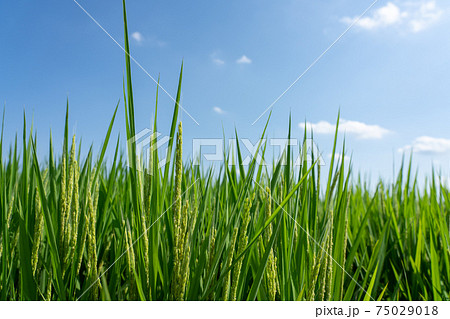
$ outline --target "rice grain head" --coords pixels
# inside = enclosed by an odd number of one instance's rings
[[[233,256],[238,233],[238,227],[235,227],[233,231],[230,247],[226,262],[225,269],[228,269],[232,264],[233,260]],[[224,286],[223,295],[223,300],[226,301],[229,299],[229,293],[231,277],[231,269],[230,269],[227,274]]]
[[[79,205],[79,167],[77,162],[75,159],[74,168],[74,179],[72,199],[71,210],[71,219],[72,227],[71,225],[70,243],[70,247],[69,251],[68,260],[72,260],[75,255],[75,251],[77,244],[79,226],[80,222]]]
[[[36,187],[35,198],[35,219],[34,232],[32,250],[31,262],[32,266],[33,276],[35,276],[38,262],[39,252],[41,241],[41,235],[43,231],[44,225],[44,217],[42,209],[40,196],[38,187]]]
[[[60,197],[60,217],[59,248],[59,252],[60,256],[64,256],[63,253],[64,238],[66,221],[66,217],[67,211],[66,213],[67,203],[66,192],[67,188],[66,181],[66,158],[64,154],[62,158],[61,170],[61,174]]]
[[[250,211],[252,204],[249,198],[246,198],[244,205],[244,209],[241,222],[240,228],[240,232],[238,244],[237,256],[240,256],[246,248],[248,241],[247,231],[248,225],[250,221]],[[232,275],[233,280],[231,290],[231,295],[230,300],[235,302],[236,298],[237,291],[243,260],[243,255],[237,262],[233,270],[233,277]]]
[[[180,295],[181,285],[180,272],[183,264],[184,244],[185,228],[187,224],[187,211],[188,207],[183,208],[183,215],[182,212],[181,198],[182,170],[182,123],[180,122],[178,126],[178,130],[176,143],[175,166],[175,179],[173,205],[174,237],[173,260],[172,295],[173,299],[178,299]]]
[[[274,301],[276,297],[277,287],[277,269],[276,265],[277,259],[275,256],[273,248],[271,248],[269,254],[266,271],[265,272],[266,282],[269,300]],[[270,188],[268,186],[266,189],[265,212],[266,221],[271,217],[272,213],[271,205],[272,201]],[[272,224],[269,224],[266,229],[264,235],[265,238],[264,245],[267,246],[272,236],[273,231]]]
[[[331,222],[329,240],[328,248],[327,250],[328,254],[327,259],[328,259],[327,270],[327,281],[326,288],[327,292],[326,296],[326,300],[330,301],[331,299],[332,288],[333,268],[333,262],[332,258],[333,254],[333,242],[334,220],[334,213],[332,209],[330,218]]]

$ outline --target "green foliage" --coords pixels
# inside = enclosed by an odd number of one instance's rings
[[[450,289],[450,241],[449,237],[450,191],[434,178],[419,192],[417,177],[411,174],[411,158],[407,169],[402,165],[393,184],[381,182],[371,191],[361,179],[352,178],[349,165],[336,156],[338,127],[336,131],[328,177],[322,177],[316,154],[312,154],[313,162],[308,162],[305,144],[297,145],[302,159],[300,167],[293,165],[293,146],[289,146],[270,171],[253,159],[247,168],[242,163],[241,148],[235,155],[224,149],[225,161],[216,171],[211,167],[199,167],[182,160],[182,137],[178,117],[182,75],[181,69],[170,131],[169,162],[164,168],[158,167],[158,153],[152,138],[150,165],[144,170],[144,163],[139,163],[133,142],[128,142],[128,160],[121,155],[117,139],[112,165],[106,165],[105,156],[117,111],[116,106],[97,160],[90,149],[85,159],[81,159],[75,136],[70,148],[68,129],[69,114],[67,106],[62,154],[56,159],[51,137],[48,163],[40,163],[36,149],[36,136],[28,133],[24,120],[22,151],[18,150],[17,139],[7,155],[3,154],[3,122],[0,147],[0,300],[323,300],[448,300]],[[135,135],[134,107],[125,5],[124,6],[126,73],[124,87],[127,142]],[[261,142],[257,150],[265,157],[266,144]],[[321,192],[321,179],[325,181],[325,191]],[[291,121],[286,136],[291,137]],[[267,122],[261,137],[265,137]],[[174,135],[179,124],[178,138]],[[238,163],[231,160],[236,154]]]

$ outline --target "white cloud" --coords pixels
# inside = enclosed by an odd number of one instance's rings
[[[223,115],[227,113],[222,109],[220,107],[214,106],[213,108],[214,109],[212,110],[218,114]]]
[[[143,35],[139,32],[135,32],[131,34],[131,36],[136,42],[140,44],[141,43],[142,43],[144,39]]]
[[[399,149],[399,152],[403,153],[412,150],[416,153],[433,154],[441,154],[450,152],[450,139],[440,138],[435,138],[427,136],[422,136],[417,138],[413,141],[412,145],[407,145]]]
[[[217,58],[213,58],[213,60],[212,60],[214,64],[219,65],[223,65],[226,63],[221,59]]]
[[[355,121],[351,121],[342,119],[339,124],[339,131],[347,134],[354,135],[360,139],[381,139],[390,132],[389,130],[379,126],[380,125],[374,125],[366,124],[362,122]],[[306,125],[307,131],[312,129],[314,133],[321,134],[334,134],[336,126],[333,124],[326,121],[320,121],[317,123],[313,123],[307,122]],[[299,123],[299,127],[303,129],[305,128],[305,123]]]
[[[378,9],[369,17],[363,17],[355,24],[358,26],[365,29],[373,29],[377,28],[391,25],[399,23],[403,17],[407,16],[406,12],[401,12],[400,8],[396,5],[390,2],[385,5],[385,6]],[[346,17],[342,19],[342,21],[349,24],[353,22],[354,18]]]
[[[237,60],[236,59],[236,63],[241,64],[251,64],[252,62],[252,60],[245,55],[244,55],[241,57]]]
[[[436,22],[442,17],[443,11],[437,8],[435,1],[430,1],[421,4],[418,10],[416,15],[411,19],[410,24],[411,29],[413,32],[417,32],[421,31],[425,29],[429,26]]]
[[[412,2],[406,1],[394,3],[393,2],[389,2],[384,6],[376,10],[369,16],[363,17],[354,24],[362,29],[371,30],[395,26],[404,28],[409,31],[414,32],[418,32],[427,28],[439,20],[442,15],[443,11],[437,7],[435,0],[424,0]],[[350,24],[357,18],[345,17],[340,20],[346,24]]]

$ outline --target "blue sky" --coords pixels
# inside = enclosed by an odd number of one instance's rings
[[[302,138],[304,122],[314,129],[316,142],[326,162],[331,149],[334,125],[339,108],[341,113],[341,141],[345,131],[347,155],[352,155],[355,170],[372,176],[391,179],[393,164],[397,165],[403,150],[416,149],[415,162],[426,175],[433,162],[448,176],[450,148],[450,132],[447,125],[450,115],[450,3],[444,0],[388,1],[379,0],[274,106],[268,133],[270,137],[285,138],[291,112],[294,137]],[[332,1],[147,1],[136,0],[127,2],[131,55],[156,79],[161,74],[161,86],[175,97],[180,66],[184,60],[183,95],[182,105],[200,125],[182,113],[186,153],[189,154],[189,140],[193,138],[221,138],[223,128],[229,137],[236,127],[241,137],[256,141],[267,119],[267,112],[256,124],[251,125],[258,117],[373,1],[340,0]],[[24,108],[38,135],[40,154],[45,157],[50,129],[57,147],[62,139],[66,98],[69,98],[71,132],[82,138],[85,149],[92,142],[97,149],[104,136],[115,106],[122,97],[122,80],[124,72],[124,53],[72,0],[24,1],[0,2],[0,43],[0,100],[6,109],[5,144],[13,142],[15,132],[21,133]],[[156,84],[133,63],[133,72],[137,130],[150,127],[154,111]],[[123,46],[122,2],[78,0],[79,4],[97,20],[119,43]],[[158,122],[162,133],[168,133],[173,107],[172,99],[160,90]],[[121,102],[114,132],[125,137],[123,104]]]

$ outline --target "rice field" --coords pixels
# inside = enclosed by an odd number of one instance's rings
[[[404,161],[393,183],[378,182],[374,190],[352,172],[344,157],[345,147],[337,145],[338,126],[335,135],[331,161],[326,171],[314,157],[309,162],[303,144],[287,146],[281,158],[274,161],[270,171],[253,158],[248,166],[243,166],[241,150],[237,147],[237,164],[231,160],[231,150],[224,149],[225,161],[218,167],[195,165],[182,155],[183,125],[178,121],[183,69],[181,68],[177,96],[173,111],[168,152],[169,163],[160,169],[158,149],[151,144],[150,166],[140,162],[134,143],[128,143],[126,155],[119,147],[120,138],[113,140],[111,133],[119,106],[112,110],[112,117],[100,151],[89,149],[87,157],[82,158],[77,136],[69,136],[69,108],[66,113],[63,149],[55,149],[50,138],[48,159],[45,163],[37,156],[36,138],[24,120],[22,138],[9,146],[3,144],[3,121],[0,145],[0,300],[328,300],[450,300],[450,252],[449,248],[450,192],[433,173],[424,187],[419,190],[417,177],[411,170],[412,160]],[[124,85],[124,106],[128,141],[136,135],[130,56],[126,54],[126,77]],[[303,159],[300,168],[292,165],[294,147],[299,151]],[[126,12],[124,3],[125,51],[129,52]],[[106,165],[106,149],[115,150],[111,165]],[[264,158],[266,144],[260,143],[257,148]],[[290,121],[286,138],[291,138]],[[157,131],[156,115],[152,131]],[[267,136],[265,128],[260,137]],[[305,130],[303,140],[309,136]]]

